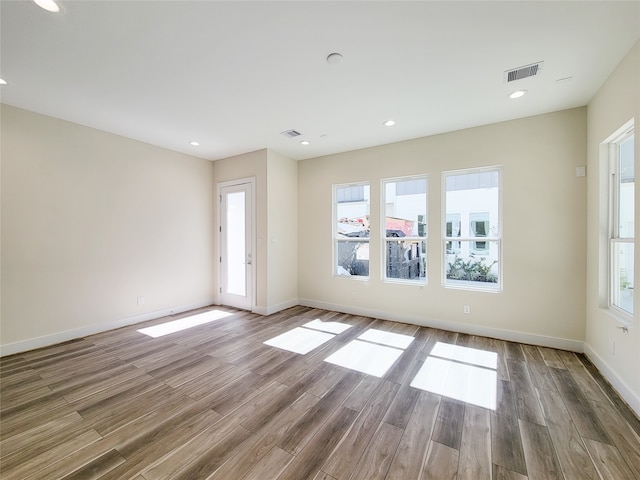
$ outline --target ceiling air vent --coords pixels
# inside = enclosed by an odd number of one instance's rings
[[[528,65],[505,71],[504,74],[504,79],[505,83],[508,83],[526,78],[534,76],[539,75],[542,69],[543,61]]]
[[[301,133],[293,129],[292,129],[290,130],[289,130],[281,132],[281,134],[289,138],[293,138],[301,135]]]

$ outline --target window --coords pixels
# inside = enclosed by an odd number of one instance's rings
[[[444,285],[450,287],[480,289],[497,291],[501,289],[501,226],[500,222],[501,210],[501,189],[500,185],[501,169],[497,167],[443,173],[444,219],[443,231],[444,257]]]
[[[634,138],[633,126],[611,142],[609,151],[611,184],[610,191],[610,229],[609,250],[610,254],[609,271],[609,305],[620,313],[631,316],[634,311],[633,299],[634,279],[634,221],[635,183]]]
[[[334,275],[341,276],[350,276],[369,277],[369,247],[370,227],[369,223],[370,207],[370,189],[369,184],[356,184],[354,185],[334,185],[334,230],[333,234],[334,244]]]
[[[424,283],[426,282],[426,246],[427,180],[426,176],[408,178],[383,180],[382,189],[384,195],[383,202],[382,218],[384,245],[384,279]]]

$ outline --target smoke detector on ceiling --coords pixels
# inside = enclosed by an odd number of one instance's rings
[[[519,80],[539,75],[541,73],[544,61],[540,61],[535,63],[512,69],[508,70],[504,72],[504,83],[510,83]]]
[[[334,65],[337,64],[341,63],[343,59],[343,56],[339,53],[335,52],[337,53],[332,53],[328,55],[326,59],[327,63]]]

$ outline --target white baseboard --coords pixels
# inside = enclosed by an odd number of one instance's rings
[[[105,323],[87,326],[8,344],[0,345],[0,357],[23,352],[49,346],[99,333],[173,314],[181,313],[192,310],[216,304],[214,300],[210,299],[190,304],[171,307],[164,309],[124,318]]]
[[[512,341],[561,349],[582,353],[584,349],[583,342],[572,340],[482,326],[447,321],[437,320],[417,316],[401,315],[384,311],[335,304],[306,299],[291,299],[279,304],[267,307],[253,307],[253,312],[262,315],[270,315],[291,307],[299,305],[389,320],[476,335],[480,335]],[[214,298],[192,304],[172,307],[101,324],[88,326],[0,346],[0,357],[35,349],[138,323],[175,313],[180,313],[198,308],[217,304]]]
[[[604,359],[596,353],[594,349],[589,344],[585,342],[584,347],[584,353],[616,391],[640,418],[640,397],[634,393],[632,389],[622,380]]]
[[[351,314],[365,316],[435,328],[462,333],[477,335],[522,343],[542,346],[582,353],[584,349],[582,341],[553,337],[476,325],[448,321],[436,320],[423,317],[393,313],[371,309],[326,303],[308,299],[299,299],[299,305]]]
[[[291,299],[287,301],[271,306],[265,307],[253,307],[252,312],[261,315],[270,315],[295,306],[299,305],[298,298],[294,299]]]

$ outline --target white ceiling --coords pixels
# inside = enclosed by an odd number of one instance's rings
[[[265,148],[299,160],[585,105],[640,36],[640,1],[421,1],[314,1],[59,1],[64,12],[52,15],[28,0],[2,0],[0,76],[10,83],[1,87],[1,102],[212,160]],[[505,85],[503,71],[542,60],[544,65],[541,75]],[[340,51],[344,61],[334,66],[326,62],[327,55]],[[507,99],[507,94],[522,87],[530,92],[518,100]],[[280,132],[294,128],[304,135],[287,139]],[[390,129],[381,123],[393,118],[398,124]],[[199,148],[188,145],[191,139],[200,142]],[[299,144],[305,138],[311,145]]]

